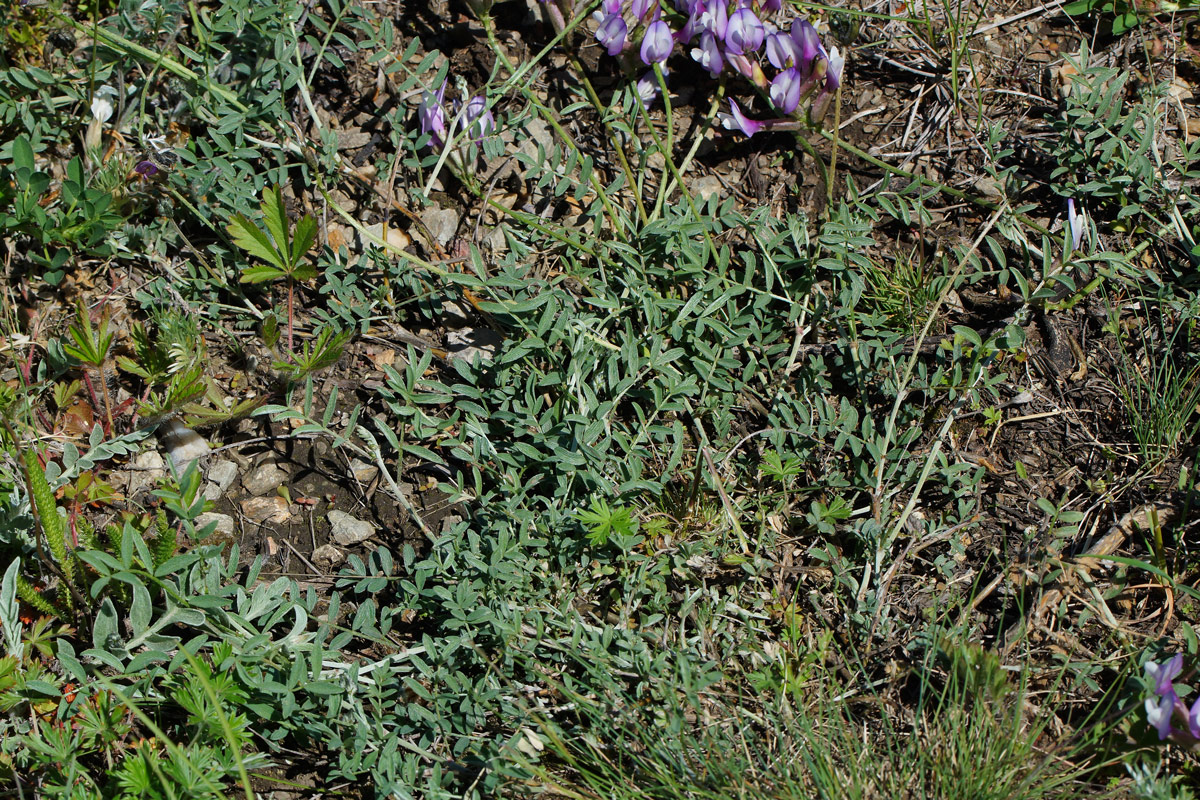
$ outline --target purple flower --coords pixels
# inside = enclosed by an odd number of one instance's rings
[[[674,41],[670,27],[665,21],[657,20],[647,27],[641,43],[640,56],[644,64],[650,66],[656,63],[665,62],[670,55],[673,47]]]
[[[1164,696],[1168,693],[1173,693],[1172,680],[1181,673],[1183,662],[1183,654],[1179,653],[1169,660],[1161,664],[1151,661],[1146,663],[1144,667],[1147,677],[1155,683],[1154,692],[1160,696]]]
[[[484,136],[495,129],[495,119],[487,107],[486,97],[480,96],[473,96],[468,100],[461,124],[462,130],[467,131],[472,138],[477,142],[481,141]]]
[[[660,86],[655,72],[652,70],[643,75],[636,83],[636,90],[643,104],[648,108],[660,91]],[[667,76],[667,71],[665,66],[661,67],[665,83]]]
[[[1070,231],[1072,244],[1071,251],[1079,250],[1086,227],[1086,215],[1081,211],[1077,213],[1074,199],[1068,199],[1068,226]],[[1174,664],[1177,659],[1181,665],[1176,667],[1173,675],[1177,675],[1181,668],[1182,654],[1177,654],[1169,664]],[[1148,672],[1153,661],[1145,665]]]
[[[760,6],[762,11],[767,12],[776,12],[781,10],[782,6],[782,0],[762,0]]]
[[[691,51],[691,57],[707,69],[712,77],[717,77],[723,69],[724,63],[714,32],[706,31],[701,34],[700,46]]]
[[[829,51],[828,62],[825,73],[825,81],[824,92],[835,92],[841,85],[841,76],[843,71],[845,60],[840,54],[837,48],[834,47]]]
[[[651,10],[658,10],[657,0],[632,0],[631,5],[631,12],[634,18],[639,20],[644,19]]]
[[[800,62],[800,52],[793,39],[790,35],[777,31],[766,35],[766,54],[769,62],[778,69],[786,69]]]
[[[160,171],[159,167],[153,162],[148,160],[141,160],[133,169],[133,173],[139,177],[144,179],[153,177]]]
[[[1200,739],[1200,699],[1197,699],[1192,705],[1188,713],[1188,722],[1189,732],[1194,739]]]
[[[791,38],[798,52],[797,65],[806,76],[811,69],[814,59],[819,55],[823,55],[824,51],[820,43],[817,31],[807,20],[795,20],[792,25],[790,32]]]
[[[812,79],[823,79],[824,83],[821,90],[813,103],[811,114],[812,119],[819,121],[824,117],[831,100],[841,83],[841,76],[844,65],[844,60],[835,46],[829,54],[827,59],[819,59],[816,63],[813,74]]]
[[[446,131],[445,113],[442,105],[446,84],[445,80],[436,93],[425,91],[418,109],[418,117],[422,134],[431,134],[431,143],[436,147],[440,147],[443,142],[443,137]]]
[[[701,5],[702,11],[700,18],[700,24],[717,38],[723,40],[726,36],[729,18],[725,0],[703,0]]]
[[[601,23],[595,35],[596,39],[603,45],[610,56],[617,56],[622,50],[625,44],[628,31],[625,21],[619,14],[609,14]]]
[[[1171,721],[1177,700],[1175,693],[1171,689],[1157,702],[1152,698],[1145,699],[1145,707],[1148,723],[1157,730],[1160,741],[1168,738],[1173,731]]]
[[[720,113],[718,116],[723,126],[728,130],[740,130],[745,136],[751,137],[765,126],[763,122],[749,119],[742,112],[736,101],[730,99],[731,114]]]
[[[769,91],[771,101],[775,108],[784,114],[791,114],[799,105],[802,87],[804,82],[798,69],[792,67],[779,73],[772,82]]]
[[[763,24],[749,8],[738,8],[729,18],[727,29],[724,40],[727,53],[738,55],[748,52],[756,51],[762,44],[765,34],[765,30]]]

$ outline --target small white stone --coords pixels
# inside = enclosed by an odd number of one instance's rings
[[[236,464],[228,460],[216,460],[211,465],[207,474],[207,480],[216,486],[221,494],[228,490],[236,478],[238,469]]]
[[[314,550],[311,557],[314,564],[325,569],[331,569],[340,565],[345,562],[346,556],[344,552],[334,545],[330,544],[325,544]]]
[[[235,521],[231,516],[217,513],[207,512],[198,516],[194,522],[197,532],[201,531],[210,523],[215,522],[216,526],[211,535],[227,538],[232,537],[235,531]]]
[[[255,523],[267,523],[282,524],[288,522],[292,516],[286,500],[278,496],[271,497],[254,497],[244,500],[241,505],[241,510],[248,520]]]
[[[135,497],[146,489],[155,487],[161,479],[166,476],[166,464],[161,454],[156,451],[150,450],[138,454],[133,460],[131,466],[132,468],[127,493],[129,497]]]
[[[331,526],[330,538],[336,543],[345,546],[356,544],[373,536],[376,528],[370,523],[356,518],[342,511],[335,510],[329,512],[328,516]]]
[[[287,478],[289,474],[272,461],[262,465],[243,477],[242,484],[247,493],[254,496],[262,496],[277,489]]]
[[[353,477],[358,481],[362,483],[370,483],[379,473],[378,467],[367,463],[359,459],[353,459],[350,463],[350,471]]]

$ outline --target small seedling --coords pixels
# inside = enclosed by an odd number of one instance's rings
[[[292,229],[285,209],[281,190],[277,186],[264,190],[260,206],[265,231],[242,214],[236,214],[228,227],[234,242],[251,256],[263,262],[246,267],[242,272],[240,282],[254,284],[283,280],[288,284],[288,317],[287,340],[289,352],[294,352],[294,298],[295,284],[316,277],[316,268],[305,261],[306,255],[316,241],[317,223],[311,215],[304,215]]]

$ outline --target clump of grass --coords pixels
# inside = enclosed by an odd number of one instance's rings
[[[1153,468],[1170,459],[1197,430],[1197,408],[1200,403],[1200,358],[1191,346],[1188,321],[1197,318],[1197,301],[1193,300],[1173,314],[1149,299],[1140,304],[1135,322],[1127,336],[1115,316],[1110,324],[1117,341],[1114,384],[1123,402],[1134,441],[1143,464]]]
[[[1025,688],[1010,683],[995,656],[977,646],[963,645],[943,659],[949,665],[935,686],[933,668],[919,668],[912,678],[925,686],[914,708],[905,709],[870,691],[841,691],[832,671],[819,670],[797,706],[779,694],[767,699],[730,696],[718,691],[696,694],[681,683],[679,697],[692,697],[673,706],[640,702],[597,668],[588,671],[589,688],[568,693],[576,708],[574,726],[543,725],[544,737],[556,762],[533,766],[538,781],[549,791],[576,798],[742,798],[746,800],[796,800],[814,798],[910,798],[1027,800],[1101,795],[1089,779],[1095,769],[1083,755],[1082,736],[1056,748],[1043,742],[1048,714],[1032,716]]]

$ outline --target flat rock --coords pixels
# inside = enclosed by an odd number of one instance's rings
[[[465,328],[449,332],[446,336],[445,347],[449,357],[462,359],[472,363],[479,359],[485,362],[493,360],[498,353],[503,340],[502,335],[488,328]]]
[[[362,483],[369,483],[377,477],[379,473],[378,467],[356,458],[351,460],[349,467],[352,476],[358,481]]]
[[[457,212],[452,209],[446,209],[430,208],[421,214],[422,221],[428,229],[429,233],[440,245],[445,246],[452,240],[457,231],[459,221]]]
[[[384,237],[383,223],[375,223],[365,227],[365,231],[371,236],[385,241],[397,249],[404,250],[411,244],[411,239],[407,233],[392,226],[387,227],[387,237]],[[361,241],[358,249],[363,249]]]
[[[207,512],[198,516],[194,522],[197,531],[201,531],[209,524],[215,522],[216,524],[211,536],[226,540],[232,539],[235,532],[235,521],[231,516],[219,513]]]
[[[311,558],[314,564],[324,569],[332,569],[344,563],[346,559],[345,553],[333,544],[326,544],[319,547],[312,552]]]
[[[371,141],[372,135],[361,130],[337,131],[338,147],[339,150],[351,150],[360,148],[366,146]]]
[[[285,499],[276,495],[269,497],[252,497],[242,501],[241,506],[242,513],[252,522],[260,524],[265,523],[283,524],[289,521],[292,516]]]
[[[370,523],[356,518],[349,514],[338,510],[329,511],[328,518],[331,525],[330,537],[335,543],[345,546],[356,544],[373,536],[376,528]]]
[[[166,476],[166,463],[163,457],[158,451],[149,450],[138,454],[131,463],[131,473],[128,483],[128,497],[134,497],[147,489],[155,487],[161,479]]]
[[[703,176],[690,183],[690,190],[697,200],[706,201],[711,197],[715,196],[720,198],[724,192],[724,188],[718,178],[714,176]]]
[[[288,473],[273,462],[268,462],[256,468],[243,477],[242,484],[247,493],[253,496],[261,496],[277,490],[288,477]]]
[[[237,476],[238,468],[236,464],[228,460],[218,460],[211,465],[207,474],[207,483],[205,487],[205,498],[214,502],[224,495],[228,490]]]

